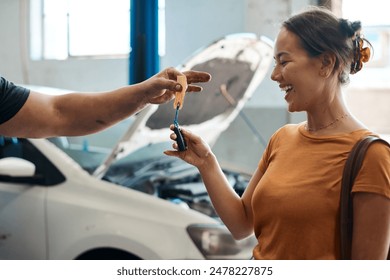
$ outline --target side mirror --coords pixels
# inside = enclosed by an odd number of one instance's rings
[[[35,175],[36,167],[34,164],[26,160],[19,158],[11,157],[0,159],[0,182],[18,183],[25,184],[44,184],[45,181],[42,175]]]
[[[9,158],[4,158],[0,160],[0,176],[21,177],[30,177],[34,176],[36,168],[34,164],[24,159],[13,157],[7,157]]]

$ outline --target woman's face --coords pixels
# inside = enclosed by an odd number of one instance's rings
[[[315,108],[324,96],[323,92],[325,87],[325,80],[321,74],[322,68],[321,56],[315,57],[309,57],[307,53],[303,48],[300,43],[299,37],[285,28],[281,28],[275,43],[274,52],[275,66],[270,78],[277,82],[282,91],[285,92],[285,99],[288,104],[288,109],[290,112],[299,111],[309,111]]]

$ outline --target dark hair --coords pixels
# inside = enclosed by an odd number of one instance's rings
[[[333,53],[336,57],[335,69],[342,67],[339,77],[340,84],[346,84],[349,80],[349,73],[354,74],[360,70],[362,65],[360,54],[357,58],[354,54],[356,53],[355,47],[361,44],[355,44],[354,40],[362,40],[359,33],[361,28],[361,22],[357,21],[351,22],[345,19],[338,19],[332,12],[325,8],[317,7],[311,7],[303,12],[293,16],[284,22],[282,26],[291,32],[295,33],[300,39],[302,46],[312,58],[326,52]],[[360,65],[359,69],[354,68],[354,71],[351,70],[351,65],[356,65]],[[360,63],[355,62],[356,59],[360,59]],[[364,39],[370,46],[372,48],[370,43]]]

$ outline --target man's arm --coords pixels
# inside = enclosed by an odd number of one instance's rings
[[[180,84],[176,83],[176,76],[182,74],[173,68],[168,68],[145,81],[141,83],[120,88],[112,91],[95,93],[73,93],[55,96],[42,94],[35,92],[31,92],[25,104],[15,116],[8,121],[0,125],[0,134],[7,136],[26,137],[38,138],[43,137],[50,137],[62,135],[73,136],[90,134],[106,128],[122,120],[139,111],[149,104],[160,104],[170,101],[174,96],[176,92],[181,90]],[[211,78],[209,74],[204,72],[189,71],[184,73],[187,77],[189,83],[207,82]],[[193,85],[188,88],[189,91],[200,91],[201,87]]]

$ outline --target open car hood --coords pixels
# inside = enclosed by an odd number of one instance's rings
[[[263,37],[258,38],[253,34],[241,33],[227,36],[216,41],[205,48],[198,51],[177,69],[181,71],[191,70],[206,71],[212,75],[212,81],[202,84],[203,92],[187,94],[182,108],[179,114],[179,120],[180,126],[187,128],[200,136],[211,146],[215,143],[220,134],[227,129],[264,78],[272,61],[273,42]],[[93,174],[97,177],[102,177],[112,162],[125,156],[144,146],[157,143],[170,141],[169,136],[171,132],[169,127],[173,122],[175,111],[171,102],[161,105],[150,105],[138,113],[135,120],[102,164]]]

